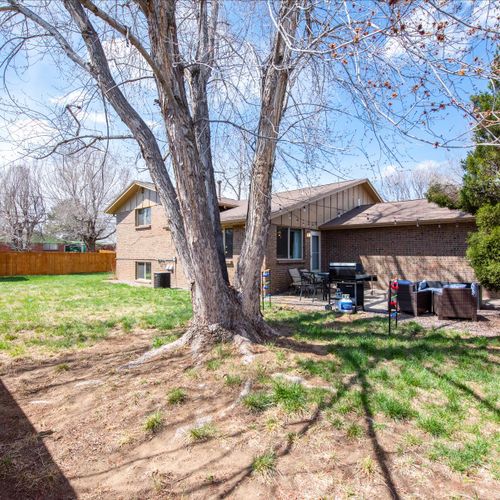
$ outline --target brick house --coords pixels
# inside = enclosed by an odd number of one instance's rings
[[[424,200],[416,200],[401,202],[384,202],[368,179],[360,179],[272,194],[271,223],[263,268],[271,270],[271,292],[285,291],[290,285],[289,268],[307,268],[313,270],[327,270],[329,261],[361,262],[367,272],[378,275],[379,286],[383,286],[393,276],[409,279],[437,279],[455,281],[473,281],[474,274],[465,257],[467,235],[475,229],[474,217],[464,212],[439,207]],[[154,273],[168,270],[172,287],[184,288],[188,286],[169,231],[166,217],[153,184],[144,182],[133,182],[105,211],[116,216],[117,230],[117,247],[116,276],[121,281],[151,283]],[[229,274],[232,279],[243,241],[247,207],[247,201],[220,198],[219,202]]]

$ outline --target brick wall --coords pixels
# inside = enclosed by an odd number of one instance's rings
[[[166,229],[167,221],[162,205],[151,206],[151,226],[147,228],[136,228],[135,223],[135,210],[122,212],[116,215],[117,226],[116,265],[116,273],[117,279],[131,282],[135,281],[135,262],[151,262],[152,273],[164,270],[157,260],[178,258],[172,239],[170,231]],[[239,257],[244,236],[244,226],[233,227],[233,258],[227,260],[229,277],[231,281],[234,277],[237,262]],[[182,267],[179,261],[174,266],[174,270],[171,277],[171,287],[176,288],[189,288],[189,284],[184,275]],[[174,264],[168,261],[167,265]]]
[[[166,229],[167,221],[162,205],[151,206],[151,226],[147,228],[136,228],[135,223],[135,210],[126,211],[118,213],[116,217],[117,227],[116,264],[116,275],[118,279],[126,281],[135,281],[135,265],[136,261],[151,262],[152,273],[164,270],[158,261],[160,259],[171,259],[178,257],[173,244],[170,231]],[[168,266],[173,263],[174,267],[171,277],[171,286],[177,288],[189,288],[180,263],[167,262]]]
[[[329,261],[361,262],[368,273],[378,275],[378,287],[384,287],[390,278],[394,276],[405,279],[413,280],[430,279],[459,282],[470,282],[476,279],[473,270],[465,258],[468,234],[475,230],[475,223],[450,224],[370,228],[323,231],[322,236],[322,268],[327,269]],[[484,296],[489,295],[485,291]]]

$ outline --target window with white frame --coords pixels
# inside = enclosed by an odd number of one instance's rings
[[[139,280],[151,280],[151,263],[149,262],[136,262],[136,279]]]
[[[303,259],[303,233],[302,229],[298,229],[287,227],[280,227],[277,228],[277,258],[282,259]]]
[[[46,251],[57,251],[58,249],[58,244],[56,243],[43,243],[43,250]]]
[[[233,229],[231,228],[226,228],[224,229],[223,230],[223,241],[225,257],[226,259],[230,259],[233,258]]]
[[[136,209],[136,226],[146,226],[151,225],[151,208],[149,207],[145,207],[147,208],[142,208]]]

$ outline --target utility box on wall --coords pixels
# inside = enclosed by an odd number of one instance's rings
[[[171,288],[171,273],[169,272],[158,272],[154,274],[153,287],[156,288]]]

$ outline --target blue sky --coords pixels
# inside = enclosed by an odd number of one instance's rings
[[[345,115],[332,113],[329,118],[336,132],[350,138],[344,150],[332,154],[329,160],[331,164],[299,177],[302,184],[317,184],[331,182],[344,178],[368,177],[373,180],[382,173],[395,168],[409,170],[426,164],[430,168],[439,167],[446,170],[451,166],[458,166],[468,150],[459,148],[447,149],[400,137],[389,127],[379,127],[376,134],[362,127],[360,123]],[[33,110],[42,112],[59,104],[59,112],[66,101],[61,97],[80,87],[79,74],[66,71],[62,74],[51,54],[46,54],[22,73],[21,77],[12,71],[6,74],[10,92],[20,103],[24,103]],[[24,116],[4,113],[3,118],[10,122],[0,133],[0,165],[8,165],[19,156],[20,151],[13,148],[8,133],[13,134],[14,138],[22,140],[25,146],[31,141],[35,142],[40,126]],[[434,121],[434,133],[445,138],[463,135],[463,146],[470,142],[469,119],[463,116],[463,112],[448,106],[445,111],[438,113]],[[275,186],[279,189],[296,187],[297,181],[278,160]],[[123,145],[113,144],[112,148],[123,161],[134,163],[138,152],[134,143],[129,141]],[[89,108],[88,125],[99,131],[104,130],[102,107],[98,101]],[[486,87],[486,81],[464,78],[460,85],[462,98]],[[474,48],[475,54],[487,60],[492,58],[491,47],[479,44]],[[403,91],[398,98],[402,107],[407,106],[414,97],[409,91],[406,96]],[[9,101],[5,90],[0,88],[0,104],[4,104]],[[114,119],[114,131],[124,131],[123,126]],[[147,177],[147,173],[138,171],[137,176]],[[386,143],[386,150],[380,147],[380,140]],[[302,153],[292,148],[300,159]],[[345,99],[341,93],[336,96],[339,100]],[[300,174],[300,162],[295,167]],[[212,118],[218,118],[217,113],[212,113]],[[223,157],[222,163],[231,159]]]

